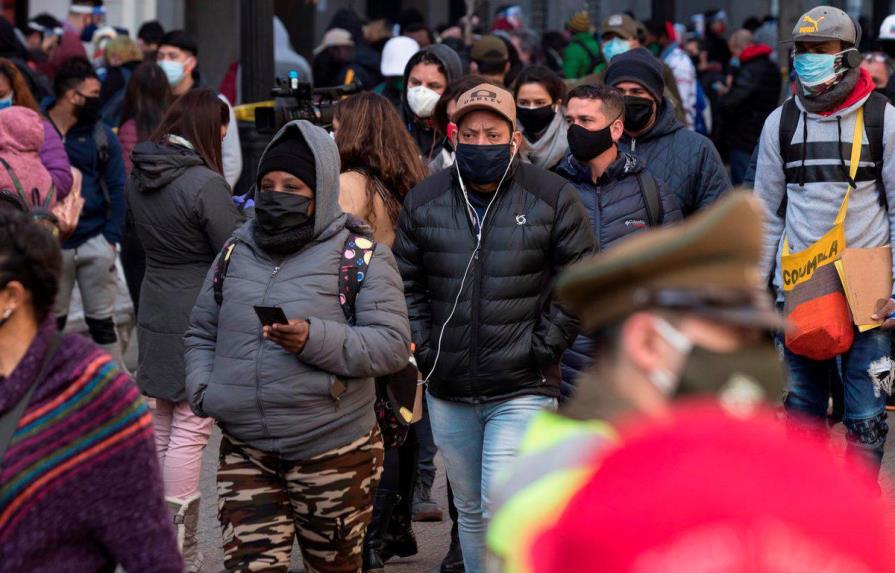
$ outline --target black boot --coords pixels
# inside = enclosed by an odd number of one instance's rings
[[[384,561],[380,555],[383,544],[383,537],[391,520],[395,504],[399,496],[394,492],[386,490],[377,490],[374,495],[373,511],[372,518],[365,535],[363,549],[363,573],[384,573]]]
[[[440,573],[464,573],[465,569],[461,547],[459,539],[458,522],[458,515],[454,504],[452,492],[448,484],[449,502],[449,512],[453,522],[451,530],[451,541],[448,553],[443,560],[440,567]]]
[[[409,505],[399,501],[393,513],[386,535],[384,536],[382,549],[380,553],[383,563],[395,556],[402,557],[408,557],[418,554],[417,540],[413,531]]]

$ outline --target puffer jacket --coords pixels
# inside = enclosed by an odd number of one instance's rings
[[[588,214],[596,239],[596,250],[601,251],[607,249],[615,242],[649,226],[649,217],[646,210],[644,197],[637,177],[652,177],[641,160],[628,153],[621,153],[615,162],[611,164],[595,184],[589,166],[577,161],[570,153],[562,162],[556,172],[573,183]],[[570,385],[590,363],[591,345],[589,338],[580,334],[571,347],[562,355],[562,382]],[[680,221],[683,217],[675,194],[661,181],[656,180],[661,203],[661,224]]]
[[[372,406],[374,397],[373,378],[402,370],[409,361],[410,332],[399,272],[388,246],[377,245],[356,300],[354,326],[349,324],[339,302],[338,275],[342,252],[348,235],[347,218],[338,205],[339,156],[333,139],[324,131],[305,121],[293,121],[282,128],[274,138],[303,137],[316,156],[315,236],[311,243],[286,258],[270,256],[255,243],[252,219],[234,233],[240,241],[234,248],[222,289],[223,300],[220,306],[215,301],[212,282],[216,264],[212,266],[194,309],[186,339],[187,395],[194,412],[215,418],[227,434],[252,447],[291,460],[303,460],[347,444],[370,432],[376,422]],[[297,356],[262,337],[262,326],[252,306],[280,306],[289,319],[308,319],[311,329],[305,346]],[[338,397],[338,380],[348,389]]]
[[[142,392],[151,397],[179,402],[186,399],[183,336],[190,324],[190,314],[212,262],[233,232],[244,221],[231,200],[229,186],[223,176],[208,168],[196,152],[180,145],[163,145],[147,141],[137,145],[133,153],[134,169],[127,186],[128,204],[136,234],[145,252],[146,268],[140,292],[138,320],[139,350],[138,384]]]
[[[634,139],[625,134],[619,144],[620,150],[632,153],[648,165],[651,173],[677,194],[679,204],[685,217],[711,204],[732,187],[729,176],[713,143],[707,138],[683,126],[675,117],[675,111],[668,99],[664,98],[659,110],[659,115],[653,127],[646,133]]]
[[[516,160],[499,191],[483,228],[480,251],[468,267],[476,247],[476,236],[460,187],[456,169],[448,169],[427,178],[408,194],[399,222],[395,253],[404,281],[417,362],[425,376],[432,372],[428,390],[437,398],[468,403],[482,403],[526,395],[559,396],[559,358],[578,333],[579,322],[556,302],[551,293],[553,280],[562,269],[590,254],[595,246],[588,218],[573,186],[555,174]],[[468,273],[454,315],[445,327],[467,269]],[[439,334],[445,329],[436,368]]]
[[[652,177],[642,160],[629,153],[621,153],[607,169],[597,182],[593,182],[590,167],[578,161],[570,153],[558,166],[556,173],[573,183],[589,217],[596,240],[596,251],[604,250],[616,241],[649,225],[645,202],[637,176]],[[656,180],[661,202],[661,223],[678,221],[683,218],[676,195],[661,181]]]
[[[18,195],[12,175],[18,180],[27,201],[33,205],[43,205],[54,185],[50,174],[42,163],[39,152],[44,142],[44,128],[39,115],[31,109],[20,106],[11,106],[0,111],[0,156],[9,166],[13,173],[8,172],[6,168],[0,166],[0,188]],[[51,205],[55,203],[55,197]]]

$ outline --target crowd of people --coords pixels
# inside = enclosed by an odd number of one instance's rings
[[[216,500],[226,571],[288,571],[296,539],[307,572],[377,572],[419,551],[413,523],[452,519],[441,572],[698,571],[706,563],[729,563],[729,570],[889,571],[888,502],[878,483],[888,430],[886,404],[895,384],[891,238],[895,230],[895,170],[887,159],[895,117],[895,14],[885,21],[874,46],[856,18],[823,5],[803,15],[778,51],[774,18],[751,18],[730,34],[723,10],[701,13],[686,25],[612,13],[596,26],[587,11],[571,15],[563,32],[534,33],[518,5],[501,6],[488,27],[477,19],[432,28],[412,9],[391,26],[339,10],[309,62],[292,50],[283,22],[273,22],[278,54],[299,79],[324,87],[360,82],[361,92],[338,100],[326,126],[299,119],[277,126],[245,186],[234,93],[208,87],[190,33],[146,22],[136,36],[107,25],[101,0],[73,0],[64,21],[43,13],[16,28],[0,19],[0,571],[106,570],[196,572],[207,566],[198,535],[202,457],[216,423],[221,433]],[[846,465],[824,445],[830,425],[845,426]],[[448,507],[433,499],[438,452],[447,471]],[[855,284],[879,285],[875,306],[857,311]],[[122,298],[134,309],[135,336],[118,314]],[[139,358],[129,371],[124,351],[135,339]]]

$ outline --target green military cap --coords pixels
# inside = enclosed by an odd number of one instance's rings
[[[618,321],[637,311],[651,309],[667,309],[699,314],[726,323],[766,329],[785,328],[785,322],[773,308],[768,295],[760,283],[758,265],[762,247],[762,211],[760,200],[745,192],[731,192],[714,204],[683,222],[638,233],[607,250],[568,268],[560,277],[557,284],[558,295],[570,310],[579,316],[585,330],[591,331]]]

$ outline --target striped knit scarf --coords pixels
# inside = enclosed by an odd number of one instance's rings
[[[95,350],[77,364],[69,383],[61,385],[49,394],[39,388],[20,421],[0,468],[0,545],[15,529],[16,525],[44,496],[78,478],[79,474],[137,442],[146,439],[151,432],[151,414],[136,388],[105,353]]]

